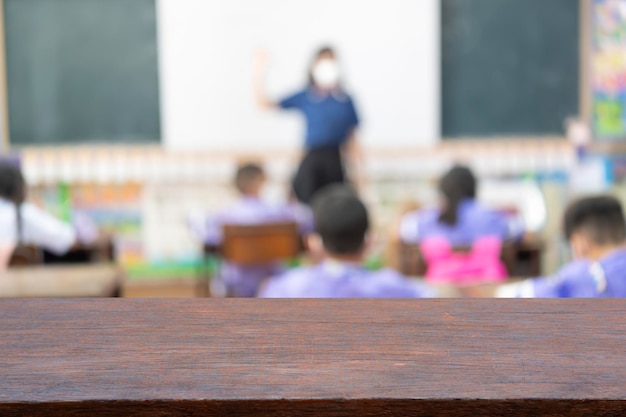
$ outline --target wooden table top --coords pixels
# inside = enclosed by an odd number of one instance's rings
[[[5,297],[96,297],[109,296],[121,283],[122,274],[119,268],[113,264],[95,264],[93,265],[20,267],[0,272],[0,298]]]
[[[626,416],[626,300],[416,300],[410,301],[322,300],[4,300],[0,306],[0,415],[27,415],[248,416],[473,416],[477,415],[536,416]]]

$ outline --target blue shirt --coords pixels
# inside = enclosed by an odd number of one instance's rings
[[[338,147],[345,143],[354,129],[359,125],[359,119],[353,101],[350,96],[342,92],[327,94],[321,94],[309,88],[294,95],[281,100],[279,104],[281,108],[298,110],[303,114],[306,120],[306,136],[305,147],[310,150],[328,147]]]
[[[617,250],[596,263],[584,260],[575,261],[567,265],[552,277],[528,280],[518,284],[513,284],[502,287],[498,292],[498,297],[537,298],[626,298],[626,256],[626,250]]]
[[[282,276],[271,279],[259,295],[263,298],[427,298],[431,298],[437,295],[436,291],[428,286],[408,279],[393,270],[369,271],[359,266],[331,261],[327,261],[317,266],[294,269]]]
[[[402,220],[400,227],[400,237],[403,242],[409,244],[418,244],[429,238],[443,238],[454,246],[472,245],[478,239],[482,237],[495,237],[504,240],[520,238],[523,231],[514,225],[514,219],[504,214],[484,206],[473,199],[469,199],[462,202],[458,208],[457,224],[453,226],[448,225],[439,221],[440,209],[428,209],[407,214]]]

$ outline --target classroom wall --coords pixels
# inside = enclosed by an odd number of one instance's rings
[[[268,48],[272,60],[267,90],[277,98],[303,87],[308,63],[315,49],[328,42],[338,48],[345,71],[346,85],[354,93],[363,121],[362,136],[365,144],[371,147],[394,148],[434,144],[439,140],[440,14],[439,0],[300,0],[158,0],[159,38],[163,141],[167,149],[184,150],[192,149],[269,151],[298,149],[301,145],[303,123],[297,114],[265,114],[254,105],[252,81],[254,54],[258,48]]]

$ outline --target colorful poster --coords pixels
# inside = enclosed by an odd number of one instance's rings
[[[144,263],[144,246],[142,240],[142,227],[141,204],[143,186],[134,183],[116,184],[86,184],[62,184],[47,186],[31,187],[30,192],[31,200],[54,215],[67,221],[72,217],[72,213],[79,213],[88,217],[95,222],[102,232],[114,236],[115,243],[116,257],[120,264],[124,266],[129,266]]]
[[[626,138],[626,0],[593,0],[593,40],[592,63],[593,113],[593,128],[595,137],[601,139],[621,139]]]

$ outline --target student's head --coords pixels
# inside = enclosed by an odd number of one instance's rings
[[[315,86],[321,89],[332,89],[339,86],[341,77],[340,67],[337,61],[337,56],[335,51],[331,46],[326,46],[319,49],[314,56],[309,71],[309,82],[311,86]]]
[[[0,162],[0,198],[18,204],[22,204],[26,197],[26,188],[23,176],[21,170],[13,164],[6,162]]]
[[[362,256],[366,248],[366,239],[370,225],[368,210],[364,204],[350,187],[343,185],[331,185],[318,192],[313,199],[312,207],[315,221],[317,236],[313,237],[313,246],[316,241],[321,242],[324,252],[331,257],[350,258]]]
[[[607,252],[623,245],[626,238],[626,223],[621,203],[615,198],[607,196],[601,196],[578,200],[570,205],[566,211],[564,218],[564,232],[571,245],[575,257],[596,260],[603,257]]]
[[[443,199],[441,212],[439,221],[450,226],[455,226],[458,221],[458,210],[461,203],[466,200],[475,198],[477,190],[477,180],[473,173],[468,167],[462,166],[455,166],[442,177],[439,184],[439,190]]]
[[[242,195],[258,197],[260,194],[266,179],[264,171],[260,165],[253,163],[246,163],[238,167],[235,179],[235,185],[237,189]]]

